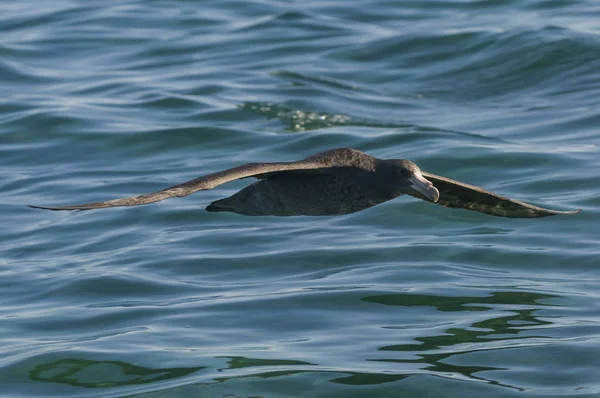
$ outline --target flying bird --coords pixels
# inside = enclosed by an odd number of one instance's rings
[[[63,206],[29,206],[35,208],[53,210],[87,210],[113,207],[142,205],[160,201],[173,197],[183,197],[202,190],[209,190],[231,181],[252,177],[259,180],[229,197],[215,201],[205,208],[210,212],[230,212],[252,216],[272,215],[277,216],[307,215],[312,216],[340,215],[357,212],[406,194],[420,199],[447,207],[465,209],[502,217],[525,218],[536,218],[561,214],[576,214],[582,210],[560,211],[546,209],[498,195],[478,187],[423,171],[412,161],[401,159],[379,159],[354,149],[340,148],[322,152],[299,161],[268,163],[250,163],[197,178],[157,192],[101,202]]]

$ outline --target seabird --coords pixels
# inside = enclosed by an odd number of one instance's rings
[[[250,163],[197,178],[157,192],[108,201],[66,206],[29,206],[35,208],[54,210],[85,210],[114,207],[143,205],[174,197],[183,197],[202,190],[209,190],[228,182],[253,176],[257,181],[231,196],[211,203],[205,210],[212,212],[230,212],[253,216],[267,215],[284,216],[309,215],[314,216],[339,215],[357,212],[406,194],[450,208],[461,208],[497,216],[519,218],[535,218],[561,214],[576,214],[582,210],[560,211],[550,210],[501,196],[478,187],[422,171],[412,161],[401,159],[379,159],[354,149],[341,148],[325,151],[296,162]]]

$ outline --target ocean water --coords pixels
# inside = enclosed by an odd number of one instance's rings
[[[600,3],[594,0],[278,1],[33,1],[0,3],[0,322],[0,396],[21,397],[600,397]],[[562,210],[582,208],[581,214],[537,219],[507,219],[442,207],[405,196],[358,213],[336,217],[253,217],[204,211],[205,206],[248,185],[246,180],[148,206],[80,212],[51,212],[27,208],[24,204],[67,204],[105,200],[153,191],[249,161],[290,161],[335,147],[352,147],[381,158],[409,158],[423,169],[545,207]]]

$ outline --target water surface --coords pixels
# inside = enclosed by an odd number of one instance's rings
[[[518,397],[600,397],[600,266],[600,176],[600,6],[594,1],[371,1],[359,4],[339,1],[226,1],[26,2],[0,5],[0,188],[3,197],[0,207],[0,390],[4,396],[111,397],[300,397]],[[507,196],[555,209],[583,208],[580,215],[529,220],[497,218],[463,210],[453,210],[404,197],[358,213],[337,217],[252,217],[203,211],[204,206],[249,184],[242,180],[208,191],[147,206],[84,212],[43,212],[22,204],[63,204],[97,201],[149,192],[246,162],[295,160],[334,147],[353,147],[383,158],[409,158],[428,171],[481,186]]]

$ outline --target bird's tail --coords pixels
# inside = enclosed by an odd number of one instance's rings
[[[211,212],[230,212],[232,211],[232,207],[227,205],[226,202],[227,197],[226,199],[223,199],[215,201],[208,205],[205,209],[206,211]]]

